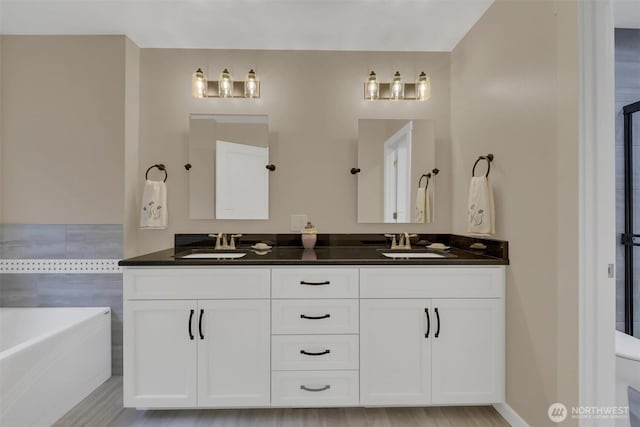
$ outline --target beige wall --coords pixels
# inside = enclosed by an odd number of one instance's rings
[[[140,64],[140,50],[131,40],[125,39],[125,95],[124,116],[125,124],[124,147],[124,200],[123,249],[125,258],[137,254],[138,221],[139,194],[137,187],[139,174],[139,92]]]
[[[2,221],[8,223],[123,223],[123,192],[125,176],[124,172],[125,36],[4,36],[2,51],[2,95],[4,107],[2,112],[3,150],[1,173],[2,199]]]
[[[511,265],[507,270],[507,401],[531,426],[553,425],[547,417],[547,407],[558,400],[569,406],[578,404],[578,343],[577,274],[578,114],[577,7],[574,1],[498,1],[493,4],[452,53],[451,64],[452,88],[453,232],[465,233],[466,197],[472,165],[478,155],[493,153],[495,157],[490,177],[495,189],[497,237],[509,240]]]
[[[322,232],[449,231],[450,131],[449,53],[315,52],[293,51],[238,51],[143,49],[141,53],[140,144],[140,171],[155,163],[166,163],[169,174],[168,186],[170,227],[166,231],[138,230],[138,252],[145,252],[170,247],[174,233],[227,231],[250,232],[289,232],[289,214],[306,213]],[[188,175],[183,166],[188,160],[189,113],[230,114],[267,114],[269,118],[271,160],[278,168],[270,177],[270,219],[266,221],[192,221],[188,219]],[[356,177],[349,173],[357,158],[357,118],[410,118],[433,119],[436,133],[436,166],[443,171],[438,178],[437,222],[430,225],[396,225],[356,224]],[[199,67],[206,69],[210,79],[216,78],[222,68],[228,67],[236,78],[243,78],[250,68],[255,68],[261,81],[261,100],[195,99],[191,96],[191,74]],[[425,102],[368,102],[363,99],[363,83],[372,68],[383,78],[389,79],[397,69],[410,81],[423,70],[430,75],[433,88],[431,101]],[[138,185],[142,185],[143,178],[140,173]]]

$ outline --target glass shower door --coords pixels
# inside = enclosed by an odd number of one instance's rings
[[[640,114],[640,101],[623,107],[624,125],[624,170],[625,192],[625,230],[622,236],[621,243],[624,247],[625,255],[625,288],[624,293],[625,333],[640,337],[640,293],[638,283],[640,279],[640,152]]]

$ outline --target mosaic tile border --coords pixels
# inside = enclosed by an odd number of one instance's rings
[[[119,259],[0,259],[0,274],[121,274],[122,270],[118,265]]]

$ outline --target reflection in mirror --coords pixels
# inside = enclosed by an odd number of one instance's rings
[[[427,223],[433,221],[434,179],[420,178],[434,169],[435,145],[434,127],[432,120],[372,119],[360,119],[358,123],[358,167],[361,171],[358,175],[358,223]]]
[[[269,171],[266,167],[269,163],[269,149],[268,118],[264,115],[213,115],[191,114],[190,119],[189,148],[189,209],[191,219],[227,219],[268,219],[269,179]]]

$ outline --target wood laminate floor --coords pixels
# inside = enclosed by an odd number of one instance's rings
[[[510,425],[491,407],[438,407],[416,408],[350,408],[306,409],[252,409],[230,410],[152,410],[140,411],[122,406],[122,377],[112,377],[55,423],[54,427],[83,426],[105,427],[110,426],[167,426],[188,427],[192,426],[231,427],[322,427],[489,427]]]

